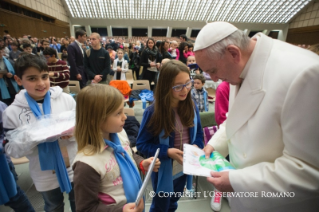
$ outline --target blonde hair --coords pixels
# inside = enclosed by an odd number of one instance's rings
[[[118,109],[123,102],[123,95],[115,88],[111,86],[107,85],[96,84],[92,84],[87,86],[80,91],[77,96],[76,113],[76,119],[75,130],[74,134],[77,141],[78,147],[78,152],[83,151],[85,155],[92,155],[100,152],[104,149],[105,145],[102,134],[101,129],[101,124],[106,121],[108,117]]]

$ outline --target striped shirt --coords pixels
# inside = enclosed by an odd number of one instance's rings
[[[61,60],[59,60],[55,63],[48,63],[48,71],[50,72],[54,72],[54,76],[52,77],[50,77],[50,85],[51,87],[56,86],[61,86],[59,87],[64,88],[69,85],[70,72],[68,67],[65,61]]]

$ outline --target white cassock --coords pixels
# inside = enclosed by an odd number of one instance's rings
[[[240,88],[236,95],[235,86],[231,86],[230,95],[230,108],[227,120],[222,124],[220,129],[208,143],[225,156],[229,153],[231,162],[237,170],[229,172],[230,182],[235,192],[258,192],[258,198],[243,197],[239,198],[230,198],[231,211],[280,211],[284,212],[301,211],[319,211],[319,56],[309,51],[268,37],[261,33],[256,35],[257,41],[255,48],[243,72],[246,75]],[[294,192],[294,197],[271,197],[267,194],[279,192]]]

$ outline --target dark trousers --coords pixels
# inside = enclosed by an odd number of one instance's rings
[[[160,192],[153,198],[152,203],[150,208],[150,212],[175,212],[178,206],[177,201],[181,198],[177,195],[175,196],[173,195],[169,196],[171,197],[164,197],[164,193]],[[181,194],[183,194],[185,185],[186,185],[186,181],[187,175],[183,175],[173,181],[174,192],[181,192]],[[152,183],[154,191],[156,190],[157,186],[158,177],[158,173],[153,172],[152,177]]]
[[[139,74],[140,68],[133,67],[135,68],[132,69],[132,74],[134,79],[134,72],[136,76],[135,80],[139,80]]]
[[[22,191],[18,185],[16,185],[17,189],[17,193],[14,197],[10,198],[9,202],[8,202],[4,205],[10,207],[16,212],[33,212],[35,211],[33,207],[29,201],[23,190]],[[12,162],[8,162],[9,167],[15,178],[17,181],[17,174],[16,174],[14,166]]]
[[[156,78],[155,80],[157,73],[157,72],[150,71],[144,68],[143,73],[143,79],[148,80],[149,82],[149,84],[152,91],[154,87],[155,86],[151,86],[151,82],[157,83],[156,82]]]
[[[40,192],[45,202],[44,210],[47,212],[64,212],[64,198],[63,194],[60,189],[60,187],[57,188],[49,191],[41,192]],[[72,212],[76,212],[75,205],[74,187],[74,185],[72,182],[72,189],[68,195],[69,195],[69,200]]]

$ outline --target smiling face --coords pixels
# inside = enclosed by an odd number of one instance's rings
[[[37,69],[33,67],[29,67],[29,68],[25,70],[23,74],[21,79],[15,75],[15,78],[18,84],[26,89],[29,95],[35,100],[40,100],[44,98],[50,87],[50,84],[49,75],[47,71],[43,71],[41,72]]]
[[[180,101],[184,101],[186,98],[188,94],[191,89],[192,88],[189,88],[183,87],[181,91],[176,91],[173,89],[171,90],[172,94],[172,99],[173,105],[178,105],[179,100]],[[183,85],[191,81],[189,76],[190,75],[185,72],[180,72],[175,78],[173,86],[182,85]]]
[[[104,138],[108,138],[109,133],[117,133],[122,131],[125,123],[125,121],[127,118],[127,117],[124,112],[124,102],[123,100],[123,104],[120,105],[118,109],[115,110],[115,112],[111,113],[112,114],[108,117],[106,119],[101,125],[101,129]]]
[[[149,40],[147,44],[149,49],[153,49],[154,45],[155,45],[153,41],[151,40]]]

